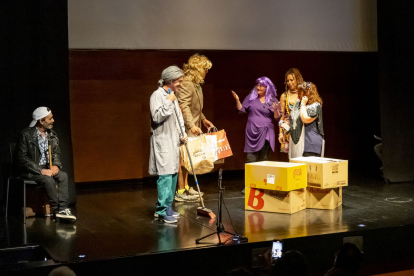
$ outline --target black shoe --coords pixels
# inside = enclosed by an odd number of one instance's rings
[[[55,217],[63,220],[74,221],[76,221],[76,217],[72,214],[70,209],[68,208],[58,211],[55,215]]]

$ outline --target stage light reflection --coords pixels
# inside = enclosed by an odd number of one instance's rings
[[[367,225],[361,224],[357,225],[360,227],[365,227]]]
[[[80,255],[77,257],[82,258],[86,257],[84,256],[86,255]]]

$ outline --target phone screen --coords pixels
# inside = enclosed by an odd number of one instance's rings
[[[282,241],[275,241],[273,242],[272,251],[272,259],[277,259],[281,257],[282,255],[283,245]]]

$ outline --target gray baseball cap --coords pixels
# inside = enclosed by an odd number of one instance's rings
[[[34,127],[36,125],[37,121],[45,117],[51,113],[51,110],[49,108],[45,107],[37,107],[39,108],[35,109],[32,115],[32,119],[33,119],[29,126],[32,127]]]

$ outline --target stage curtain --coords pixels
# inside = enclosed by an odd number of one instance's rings
[[[397,182],[410,181],[414,180],[414,117],[413,113],[414,101],[412,78],[414,59],[412,51],[414,47],[414,42],[411,26],[414,24],[413,15],[414,10],[408,1],[399,0],[395,1],[378,1],[378,17],[379,67],[381,122],[381,130],[383,149],[383,163],[384,177],[392,182]]]
[[[8,143],[17,142],[19,132],[30,124],[32,113],[38,106],[47,106],[52,110],[55,120],[55,130],[58,134],[62,153],[63,170],[69,174],[69,203],[74,204],[76,200],[76,194],[74,180],[70,118],[69,83],[68,76],[68,38],[67,15],[67,0],[44,0],[34,1],[21,1],[3,1],[1,13],[2,27],[0,88],[1,98],[0,116],[2,121],[2,130],[0,134],[1,147],[2,179],[3,185],[5,179],[8,175],[7,164],[9,162]]]

